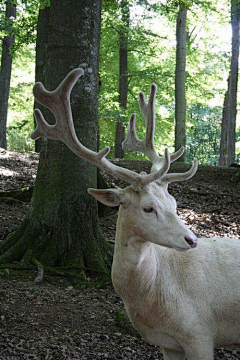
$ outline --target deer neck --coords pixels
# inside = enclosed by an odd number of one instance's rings
[[[156,255],[154,247],[152,243],[143,240],[136,235],[136,231],[134,230],[134,226],[128,216],[124,214],[120,206],[118,218],[115,245],[114,256],[112,270],[112,276],[114,288],[123,299],[126,299],[140,292],[151,292],[151,288],[154,288],[157,276],[158,259]]]

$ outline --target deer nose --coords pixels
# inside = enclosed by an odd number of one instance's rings
[[[197,245],[197,238],[194,234],[193,236],[185,236],[185,241],[189,244],[191,248],[195,248]]]

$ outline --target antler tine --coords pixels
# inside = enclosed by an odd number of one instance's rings
[[[164,175],[160,180],[168,183],[178,181],[182,181],[187,180],[194,176],[198,168],[198,161],[195,157],[192,166],[187,172],[183,173],[172,173]]]
[[[171,162],[173,162],[177,160],[177,159],[181,157],[185,150],[185,148],[183,145],[182,147],[172,154],[171,155]]]
[[[37,101],[41,103],[52,111],[56,119],[56,125],[49,125],[44,118],[43,115],[39,109],[35,109],[34,113],[37,123],[37,127],[30,137],[35,140],[42,136],[46,137],[53,140],[60,140],[66,144],[69,148],[79,156],[83,157],[87,160],[91,161],[95,161],[99,160],[108,154],[111,148],[107,147],[97,153],[93,152],[82,145],[77,138],[73,124],[70,102],[70,94],[73,87],[79,78],[84,74],[83,70],[78,68],[71,71],[54,91],[47,91],[42,83],[36,83],[33,89],[34,95]]]
[[[64,78],[64,79],[60,85],[53,91],[47,91],[43,85],[42,83],[38,82],[34,85],[33,92],[34,96],[38,102],[39,102],[48,108],[53,112],[59,109],[59,99],[65,97],[69,100],[71,91],[77,81],[84,73],[83,69],[78,68],[73,70]]]
[[[55,116],[56,120],[56,124],[52,126],[47,123],[44,118],[40,110],[36,109],[34,113],[37,123],[37,127],[33,133],[31,137],[36,140],[38,137],[45,136],[54,140],[61,140],[66,143],[68,137],[70,132],[75,139],[76,136],[75,131],[73,126],[72,115],[70,104],[70,94],[73,87],[77,81],[84,73],[83,69],[77,68],[70,72],[65,78],[59,86],[53,91],[47,91],[42,83],[38,82],[34,85],[33,92],[35,99],[40,103],[52,111]],[[60,129],[64,130],[66,131],[61,131]]]
[[[156,162],[156,161],[159,157],[156,150],[155,149],[154,143],[155,123],[155,100],[156,98],[157,86],[154,84],[151,85],[149,100],[146,104],[145,95],[143,92],[140,92],[139,97],[139,104],[141,111],[142,111],[145,118],[146,130],[145,136],[143,141],[144,145],[144,152],[148,157],[152,163]]]
[[[37,126],[33,133],[32,132],[31,137],[33,140],[37,140],[39,138],[44,136],[50,139],[54,139],[53,140],[57,138],[56,130],[56,126],[54,124],[53,126],[48,124],[44,118],[43,114],[42,113],[39,109],[35,109],[34,112],[34,114],[36,121]]]
[[[156,171],[152,172],[148,175],[145,175],[145,179],[143,180],[144,184],[145,185],[146,185],[154,181],[159,179],[160,180],[166,175],[169,169],[171,161],[170,160],[170,155],[168,149],[169,148],[165,148],[164,158],[162,160],[162,166]]]
[[[123,149],[126,150],[128,149],[143,152],[149,158],[151,162],[155,162],[159,157],[155,149],[154,144],[155,119],[155,111],[154,106],[157,88],[155,84],[152,84],[148,104],[146,101],[144,92],[140,92],[139,97],[139,105],[142,112],[145,118],[146,129],[146,133],[144,138],[145,139],[141,140],[137,137],[135,125],[135,121],[136,115],[132,114],[129,121],[127,137],[122,144]]]
[[[146,116],[147,118],[147,105],[146,101],[145,94],[144,92],[140,92],[139,95],[139,106],[145,118]]]
[[[123,141],[122,146],[122,147],[125,151],[126,149],[139,151],[144,152],[144,144],[143,140],[139,140],[136,133],[135,123],[136,115],[134,114],[132,114],[129,121],[128,127],[128,131],[126,139]]]
[[[146,130],[144,140],[140,140],[137,136],[135,126],[135,121],[136,115],[132,114],[129,121],[127,137],[122,144],[123,149],[126,150],[128,149],[142,152],[149,158],[153,165],[152,172],[161,167],[163,162],[163,158],[159,156],[155,148],[154,144],[155,122],[155,102],[157,87],[155,84],[152,84],[148,103],[146,101],[145,94],[142,92],[139,93],[139,105],[142,112],[145,118]],[[183,153],[185,149],[182,147],[170,156],[170,161],[172,162],[178,159]]]
[[[161,173],[162,169],[165,169],[168,161],[165,148],[165,157],[160,157],[157,152],[154,145],[155,119],[155,102],[157,87],[155,84],[152,84],[148,103],[146,101],[145,94],[142,92],[140,92],[139,97],[139,105],[142,112],[145,118],[146,130],[145,136],[143,140],[141,140],[137,137],[135,125],[135,114],[132,114],[129,122],[128,129],[128,133],[126,138],[122,145],[124,150],[129,149],[143,152],[149,158],[152,163],[151,174]],[[195,158],[191,169],[185,173],[177,174],[169,174],[161,175],[157,178],[168,183],[175,181],[181,181],[186,180],[192,177],[197,171],[198,163]],[[170,163],[176,160],[184,153],[185,149],[186,148],[182,147],[171,155],[169,159],[169,163]]]
[[[142,92],[140,92],[139,97],[139,104],[142,111],[145,117],[146,126],[145,145],[146,150],[145,151],[150,160],[153,159],[153,162],[159,163],[159,159],[162,159],[158,154],[156,150],[154,145],[155,123],[155,103],[157,88],[156,84],[152,84],[151,87],[149,99],[148,104],[146,102],[145,98],[145,94]],[[185,149],[186,148],[182,147],[181,148],[171,155],[170,156],[170,161],[172,162],[176,160],[184,153]]]
[[[155,84],[152,84],[148,103],[148,109],[146,119],[146,133],[145,137],[146,147],[146,151],[149,151],[156,153],[157,155],[154,145],[155,122],[155,101],[156,97],[157,87]],[[141,95],[140,98],[141,100]]]
[[[93,163],[100,168],[115,177],[119,178],[136,187],[142,187],[146,185],[160,177],[164,176],[168,170],[170,162],[168,152],[165,153],[165,157],[164,166],[157,173],[146,175],[142,175],[138,174],[133,171],[117,166],[106,159],[105,156],[109,153],[110,149],[108,146],[101,150],[97,153],[85,147],[78,139],[76,135],[73,123],[70,101],[70,94],[73,87],[79,78],[84,73],[82,69],[75,69],[69,73],[56,90],[50,92],[46,90],[42,83],[37,83],[34,87],[34,94],[37,100],[52,111],[56,119],[55,125],[49,125],[44,118],[40,110],[36,109],[34,113],[37,123],[37,127],[30,137],[35,140],[43,136],[55,140],[59,140],[65,143],[75,154],[84,159]],[[134,114],[131,121],[132,123],[132,130],[134,133]]]

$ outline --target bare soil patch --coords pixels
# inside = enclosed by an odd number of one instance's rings
[[[49,277],[40,285],[33,284],[33,280],[36,274],[25,272],[11,274],[0,272],[0,360],[16,360],[25,359],[48,360],[73,360],[118,359],[133,360],[137,359],[148,360],[162,359],[161,352],[159,348],[147,344],[127,322],[124,315],[122,302],[116,294],[110,284],[104,288],[88,287],[84,286],[76,288],[65,279]],[[171,184],[170,191],[178,201],[180,218],[199,236],[217,236],[240,237],[240,183],[234,183],[231,179],[238,169],[200,166],[199,170],[193,179],[189,181]],[[9,190],[33,185],[35,179],[38,161],[38,154],[23,154],[0,151],[0,190]],[[17,228],[27,212],[28,204],[3,201],[0,205],[0,241]],[[100,220],[102,231],[108,240],[113,241],[115,234],[117,213]],[[115,160],[115,162],[137,171],[149,171],[150,164],[145,161],[123,161]],[[240,352],[234,350],[216,349],[215,354],[215,359],[240,359]],[[190,167],[180,164],[173,164],[172,168],[174,172],[185,171]],[[109,183],[114,183],[119,186],[125,186],[120,182],[116,181],[103,174]]]

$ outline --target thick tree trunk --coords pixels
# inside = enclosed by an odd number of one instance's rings
[[[38,82],[46,83],[46,75],[47,67],[46,63],[47,57],[48,32],[49,26],[49,14],[50,10],[49,6],[39,10],[39,13],[37,27],[36,53],[36,60],[35,77],[35,81]],[[35,151],[40,153],[41,145],[41,139],[35,140]],[[44,114],[46,109],[40,104],[36,104],[36,100],[34,103],[34,108],[38,107]]]
[[[227,166],[235,162],[235,153],[236,131],[236,123],[237,101],[238,68],[239,58],[239,47],[240,43],[239,39],[240,9],[240,2],[237,0],[231,0],[231,15],[232,37],[232,49],[231,64],[230,73],[228,81],[228,89],[225,95],[223,112],[221,134],[220,150],[219,165]]]
[[[175,152],[181,147],[186,145],[186,106],[185,83],[186,55],[186,23],[187,11],[186,7],[182,4],[180,4],[177,18],[176,35],[176,42],[177,40],[176,49],[176,58],[175,81]],[[184,155],[182,155],[179,161],[184,161]]]
[[[119,102],[120,108],[125,110],[127,107],[128,78],[128,33],[130,13],[129,9],[129,5],[128,1],[121,0],[121,4],[122,22],[121,29],[119,35]],[[124,158],[124,152],[122,148],[122,143],[124,140],[125,131],[123,123],[123,117],[117,120],[115,132],[115,154],[114,154],[116,158]]]
[[[12,5],[12,1],[6,1],[6,13],[5,17],[8,22],[9,26],[9,35],[4,37],[2,44],[1,71],[0,69],[0,147],[7,149],[6,133],[7,119],[8,107],[8,103],[10,87],[11,74],[12,66],[12,56],[10,52],[11,46],[14,42],[14,38],[13,34],[11,30],[11,19],[16,18],[16,5]]]
[[[93,198],[87,193],[87,188],[97,186],[97,169],[91,164],[78,158],[62,143],[45,139],[42,143],[38,173],[28,216],[26,221],[18,232],[20,237],[14,234],[12,238],[6,240],[11,246],[0,257],[0,262],[8,262],[16,260],[23,260],[38,259],[44,266],[78,268],[89,268],[106,272],[106,261],[109,257],[109,246],[101,236],[99,231],[97,215],[97,205]],[[46,81],[45,85],[48,90],[55,89],[71,69],[78,67],[84,68],[85,74],[73,89],[71,97],[72,110],[76,132],[81,142],[91,149],[96,150],[97,144],[97,104],[100,19],[101,2],[98,0],[86,1],[68,0],[52,0],[49,12],[49,24]],[[47,119],[51,124],[56,121],[49,115]],[[3,242],[4,251],[7,247]]]

